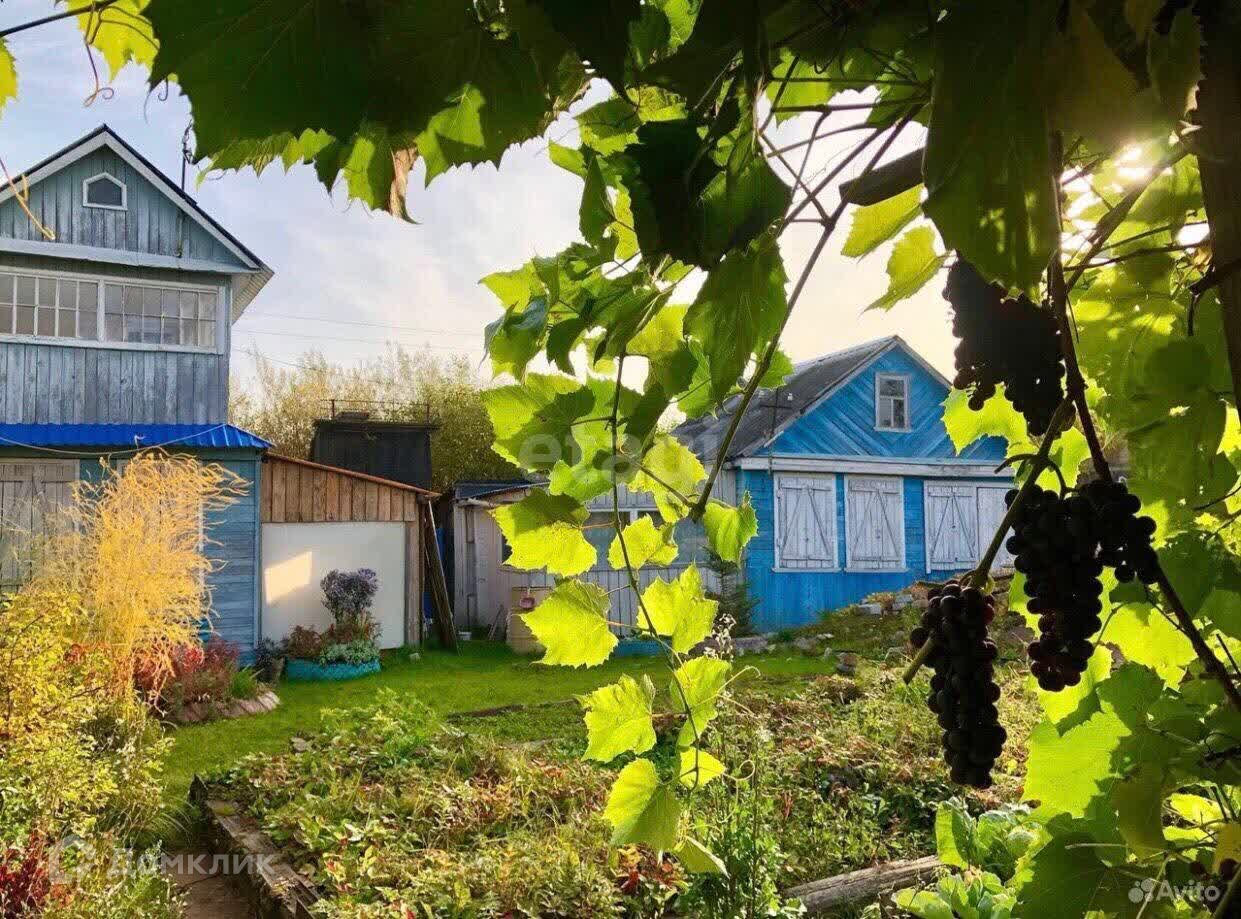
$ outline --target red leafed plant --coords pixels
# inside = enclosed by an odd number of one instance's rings
[[[188,704],[225,701],[229,696],[231,682],[239,667],[240,649],[234,644],[215,637],[204,644],[192,644],[180,646],[172,654],[172,672],[165,675],[152,668],[137,667],[134,680],[139,691],[156,700],[159,708],[165,711],[172,711]]]
[[[32,841],[24,847],[10,846],[0,852],[0,919],[16,919],[39,914],[51,890],[43,843],[39,841]]]

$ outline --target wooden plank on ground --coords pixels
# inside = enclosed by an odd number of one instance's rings
[[[796,886],[785,891],[785,896],[796,898],[804,904],[808,915],[820,915],[841,905],[865,899],[874,899],[901,889],[920,885],[933,879],[943,864],[936,856],[927,856],[919,859],[896,861]]]

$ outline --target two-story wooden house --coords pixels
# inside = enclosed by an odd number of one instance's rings
[[[12,185],[0,191],[0,584],[20,580],[22,559],[14,544],[39,526],[42,507],[65,499],[74,480],[103,475],[102,458],[122,459],[137,448],[162,446],[220,463],[257,486],[265,441],[227,424],[230,328],[272,276],[271,269],[150,162],[105,125],[27,170],[28,200],[23,204]],[[258,488],[250,487],[248,496],[205,523],[211,535],[208,552],[221,562],[210,583],[215,630],[248,650],[256,643],[260,613]]]

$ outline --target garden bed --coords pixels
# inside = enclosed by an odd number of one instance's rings
[[[332,715],[292,751],[251,759],[209,778],[211,796],[236,801],[243,815],[253,819],[300,874],[322,891],[333,915],[360,916],[416,904],[483,917],[514,913],[586,915],[655,914],[660,903],[692,916],[706,897],[730,896],[710,877],[688,875],[674,859],[636,848],[613,850],[601,811],[615,769],[581,762],[586,739],[579,713],[564,705],[496,710],[446,726],[422,706],[386,694],[377,708]],[[734,889],[755,886],[780,916],[779,890],[877,864],[933,853],[936,805],[962,791],[948,783],[935,723],[924,716],[925,685],[903,686],[895,669],[864,665],[857,681],[796,673],[747,676],[706,741],[742,782],[709,785],[695,806],[696,832],[716,852],[753,852],[756,858],[729,867]],[[1011,744],[990,791],[965,795],[975,812],[1016,797],[1024,774],[1024,750]],[[1017,724],[1033,714],[1018,671],[1005,671],[1007,720]],[[676,746],[662,731],[656,757]],[[541,734],[553,741],[533,749],[524,745]]]

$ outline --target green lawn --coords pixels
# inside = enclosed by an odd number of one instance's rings
[[[293,736],[316,729],[323,710],[362,707],[374,704],[381,688],[415,695],[433,709],[444,714],[503,706],[567,699],[617,679],[621,673],[651,673],[661,685],[664,666],[661,658],[617,658],[592,669],[572,669],[537,665],[532,659],[515,655],[502,644],[465,642],[459,654],[434,651],[423,652],[420,660],[410,661],[402,651],[386,656],[382,673],[342,683],[281,683],[277,690],[282,703],[275,711],[262,715],[177,728],[165,768],[165,792],[171,801],[184,801],[193,775],[228,765],[247,754],[282,749]],[[532,739],[543,722],[552,733],[571,720],[575,725],[581,716],[570,709],[532,712],[520,726],[480,723],[480,727],[519,739]],[[744,658],[765,674],[794,676],[826,673],[824,662],[814,658],[775,655]]]

